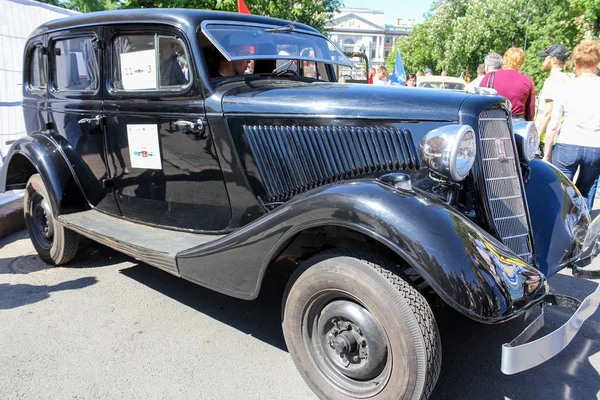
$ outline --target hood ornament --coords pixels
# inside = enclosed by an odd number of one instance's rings
[[[496,138],[495,141],[495,145],[496,147],[498,160],[502,162],[506,162],[508,159],[506,153],[506,151],[504,141],[502,138]]]

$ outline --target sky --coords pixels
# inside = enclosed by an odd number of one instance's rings
[[[384,11],[386,24],[394,24],[395,18],[410,19],[415,19],[419,22],[423,21],[423,16],[430,8],[433,0],[356,0],[343,0],[344,6],[346,7],[359,8],[367,8],[373,10],[377,10]]]

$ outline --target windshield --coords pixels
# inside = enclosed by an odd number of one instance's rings
[[[231,23],[220,21],[203,21],[202,26],[202,31],[213,44],[223,55],[228,61],[239,60],[277,59],[284,60],[290,59],[339,64],[353,66],[352,62],[331,42],[322,35],[300,29],[291,24],[286,26],[276,26],[256,24],[250,25],[246,23],[242,24]]]

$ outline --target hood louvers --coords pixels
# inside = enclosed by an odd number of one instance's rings
[[[279,126],[252,126],[244,125],[243,129],[265,188],[268,202],[283,202],[297,194],[328,183],[356,178],[382,172],[419,169],[419,159],[410,132],[406,130],[386,127],[371,127]]]

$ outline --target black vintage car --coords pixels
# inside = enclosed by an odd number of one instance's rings
[[[293,267],[282,302],[283,333],[291,356],[310,387],[323,399],[427,399],[437,380],[441,363],[441,341],[431,307],[441,301],[480,323],[502,323],[540,306],[562,303],[578,308],[571,321],[549,335],[526,344],[541,318],[503,349],[502,370],[509,375],[535,366],[561,351],[598,305],[600,289],[582,303],[548,293],[547,278],[566,267],[581,275],[592,274],[584,268],[596,254],[600,223],[593,220],[574,184],[551,165],[534,158],[539,138],[532,124],[513,125],[504,98],[429,90],[337,83],[334,66],[350,62],[326,37],[302,24],[249,15],[174,9],[92,13],[47,23],[32,34],[25,47],[23,101],[28,135],[14,143],[0,173],[0,191],[25,188],[25,219],[32,242],[44,261],[57,265],[69,262],[77,251],[80,234],[166,271],[212,289],[242,299],[256,299],[266,275]]]

